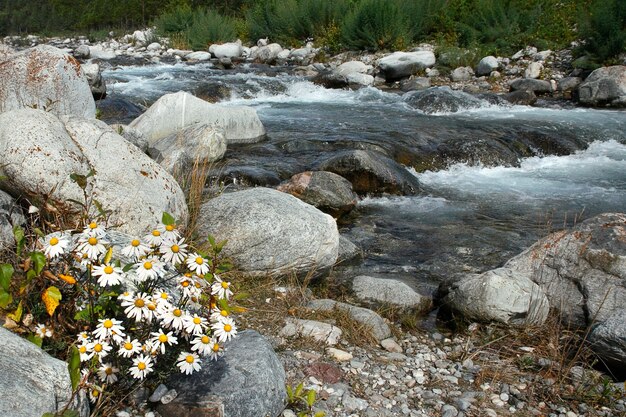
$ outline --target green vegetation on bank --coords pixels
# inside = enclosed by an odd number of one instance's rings
[[[0,0],[0,34],[19,33],[52,33],[64,30],[88,32],[114,27],[128,30],[152,24],[157,26],[159,33],[172,37],[179,46],[203,50],[211,43],[239,39],[250,41],[266,37],[287,46],[299,46],[311,38],[330,53],[351,49],[368,50],[400,49],[421,42],[430,41],[449,48],[459,47],[476,50],[481,54],[506,54],[532,44],[540,49],[565,47],[575,40],[585,40],[577,53],[590,55],[595,61],[611,63],[626,47],[626,3],[622,0],[206,0],[44,0],[36,3],[13,0]]]

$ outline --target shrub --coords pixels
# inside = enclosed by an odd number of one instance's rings
[[[402,49],[412,38],[411,25],[408,18],[404,13],[398,1],[392,0],[365,0],[359,3],[356,7],[345,19],[342,26],[342,39],[347,47],[355,49],[377,50],[382,49]]]
[[[609,62],[620,54],[626,50],[626,8],[622,0],[597,0],[592,3],[588,14],[584,15],[580,20],[581,34],[586,43],[581,47],[581,52],[590,54],[596,59],[601,62]]]

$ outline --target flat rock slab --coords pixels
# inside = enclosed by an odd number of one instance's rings
[[[383,318],[373,311],[365,308],[354,306],[329,299],[312,300],[307,306],[308,308],[319,311],[328,312],[336,309],[342,311],[347,312],[353,320],[370,328],[373,337],[379,341],[389,338],[391,335],[391,330]]]
[[[394,305],[407,308],[422,308],[430,304],[429,298],[420,295],[405,283],[397,280],[389,279],[384,279],[367,276],[358,276],[353,279],[353,290],[356,296],[360,300]]]
[[[333,345],[337,344],[342,334],[342,330],[335,326],[330,324],[311,320],[306,320],[291,318],[287,318],[285,327],[281,330],[280,335],[284,337],[310,337],[317,341],[329,345]]]

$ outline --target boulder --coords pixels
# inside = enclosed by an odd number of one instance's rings
[[[113,96],[109,96],[101,100],[98,100],[96,104],[99,115],[99,119],[109,124],[126,124],[131,122],[145,112],[146,108],[120,96]]]
[[[0,386],[0,390],[3,394],[0,398],[0,415],[14,417],[40,417],[45,413],[55,413],[62,410],[71,401],[69,408],[79,412],[80,417],[89,417],[89,406],[84,394],[72,399],[72,388],[67,363],[54,358],[32,343],[2,327],[0,327]]]
[[[363,253],[360,248],[347,238],[341,235],[340,234],[337,264],[342,264],[357,260],[361,260],[363,257]]]
[[[148,149],[148,142],[146,138],[137,130],[125,125],[121,124],[113,124],[109,126],[118,134],[141,150],[142,152],[147,153]]]
[[[360,61],[349,61],[344,63],[343,63],[337,67],[335,71],[340,75],[347,76],[350,74],[357,73],[367,74],[373,72],[373,67],[364,63]]]
[[[118,56],[114,51],[105,49],[100,45],[96,45],[94,46],[89,46],[90,52],[89,56],[93,59],[108,60],[114,59]]]
[[[57,115],[70,114],[90,118],[95,118],[95,103],[86,77],[81,69],[81,65],[76,59],[56,48],[42,45],[9,56],[0,62],[0,113],[23,108],[35,108],[45,110]]]
[[[389,338],[391,335],[391,331],[388,325],[382,317],[373,311],[365,308],[359,307],[329,299],[321,299],[317,300],[313,300],[307,304],[307,308],[317,311],[326,312],[337,310],[349,314],[351,319],[359,323],[369,330],[374,338],[379,341]]]
[[[90,56],[90,49],[88,45],[80,45],[74,50],[73,55],[78,59],[88,59]]]
[[[45,208],[53,212],[58,210],[71,212],[77,209],[68,200],[84,201],[82,189],[69,178],[73,174],[86,174],[93,170],[94,174],[87,182],[87,194],[101,203],[104,209],[112,211],[108,222],[126,232],[140,234],[152,228],[161,218],[163,212],[168,212],[185,224],[187,219],[187,210],[184,195],[178,184],[163,168],[101,121],[70,116],[60,119],[50,113],[40,110],[26,109],[0,114],[0,152],[5,156],[0,174],[8,178],[1,185],[15,195],[23,195],[37,203],[46,202]]]
[[[578,92],[579,102],[585,105],[594,106],[626,107],[626,66],[622,65],[598,68],[592,72],[578,88]]]
[[[400,88],[402,92],[416,91],[423,90],[431,87],[431,82],[430,78],[426,77],[412,77],[405,80],[400,81]]]
[[[15,246],[15,241],[13,231],[13,227],[17,225],[24,225],[26,221],[21,208],[11,196],[3,191],[0,191],[0,252]]]
[[[392,279],[384,279],[367,276],[358,276],[353,279],[352,286],[353,291],[357,299],[378,304],[392,305],[404,308],[417,309],[427,308],[430,304],[430,299],[422,296],[404,282]]]
[[[502,95],[503,99],[513,104],[518,105],[527,105],[531,106],[536,103],[537,97],[533,91],[521,90],[513,91],[509,93]]]
[[[463,110],[480,107],[486,104],[483,100],[472,95],[461,91],[453,90],[449,87],[434,87],[423,90],[410,92],[403,95],[403,100],[412,107],[428,114],[457,112]]]
[[[0,44],[0,61],[4,60],[5,59],[16,52],[13,48],[5,44],[1,43]]]
[[[557,90],[563,92],[569,92],[573,91],[582,83],[582,79],[579,77],[566,77],[561,79],[557,83]]]
[[[474,72],[471,67],[459,67],[454,70],[451,73],[450,77],[453,82],[458,82],[469,81],[473,78],[474,74]]]
[[[375,79],[372,75],[360,73],[352,73],[345,76],[349,87],[353,88],[357,88],[371,86],[375,83]]]
[[[340,340],[342,333],[341,329],[333,325],[327,323],[311,320],[305,320],[293,318],[286,318],[286,323],[279,333],[281,337],[308,337],[313,339],[318,342],[324,343],[328,345],[336,345]]]
[[[491,74],[491,72],[497,70],[499,66],[497,59],[493,56],[488,56],[481,59],[476,68],[476,76],[487,76]]]
[[[243,51],[241,43],[235,42],[228,42],[230,43],[218,44],[212,44],[209,48],[209,52],[218,59],[223,58],[237,59],[241,57],[243,53]]]
[[[626,308],[622,308],[614,311],[606,320],[594,325],[588,339],[591,347],[603,360],[610,367],[618,370],[623,374],[626,370]]]
[[[172,175],[183,175],[192,171],[196,160],[199,164],[214,162],[222,158],[226,151],[226,142],[223,129],[217,128],[212,125],[199,123],[194,125],[189,126],[175,133],[160,139],[151,145],[148,150],[148,154],[160,164]]]
[[[536,79],[540,77],[542,69],[543,69],[543,64],[540,62],[533,62],[528,65],[524,72],[524,78]]]
[[[189,61],[207,61],[211,59],[211,53],[207,52],[199,51],[195,51],[197,52],[192,52],[186,55],[185,54],[185,59]]]
[[[100,65],[96,63],[91,64],[82,64],[82,68],[85,75],[89,84],[92,94],[95,100],[105,99],[107,93],[106,84],[101,74]]]
[[[257,50],[252,54],[251,58],[261,63],[271,64],[274,63],[283,49],[278,43],[273,43],[263,46],[259,46]]]
[[[378,60],[378,66],[380,70],[384,75],[387,82],[399,80],[410,76],[421,70],[434,66],[436,61],[434,53],[430,51],[417,51],[413,52],[395,52]]]
[[[200,207],[198,219],[198,233],[205,236],[210,233],[219,240],[228,239],[228,243],[224,248],[224,255],[231,257],[240,270],[253,274],[263,274],[281,275],[294,273],[305,274],[314,270],[323,272],[334,265],[338,254],[339,236],[336,224],[332,217],[288,194],[265,188],[254,188],[247,190],[221,195],[208,201]]]
[[[201,370],[190,375],[177,374],[164,383],[169,388],[175,390],[178,394],[175,399],[167,404],[159,404],[156,409],[163,416],[175,417],[198,416],[227,417],[278,417],[283,412],[286,395],[285,386],[286,382],[285,373],[280,361],[267,340],[256,331],[248,330],[239,333],[233,341],[227,344],[224,356],[215,361],[203,358]]]
[[[539,286],[522,274],[518,274],[506,269],[497,269],[478,275],[473,275],[454,283],[443,301],[448,308],[460,313],[465,317],[472,320],[487,321],[494,321],[516,325],[528,325],[543,324],[547,318],[550,306],[547,298]]]
[[[256,112],[252,107],[242,106],[222,106],[209,103],[185,92],[179,92],[162,96],[143,114],[133,121],[129,126],[138,130],[145,135],[151,144],[184,128],[197,123],[212,124],[224,129],[227,143],[251,143],[260,141],[265,136],[265,130]]]
[[[162,48],[161,44],[160,44],[157,42],[153,42],[146,47],[146,50],[152,52],[160,51]]]
[[[519,78],[511,81],[510,87],[511,91],[531,91],[537,95],[546,94],[552,92],[552,87],[550,82],[542,80],[538,80],[530,78]]]
[[[316,207],[322,211],[337,217],[350,211],[355,207],[358,197],[352,189],[352,184],[344,178],[334,173],[322,171],[307,171],[295,175],[287,182],[278,187],[279,191],[288,193]]]
[[[418,193],[420,186],[417,178],[402,166],[393,160],[378,152],[366,150],[350,150],[341,152],[322,162],[319,166],[319,170],[332,172],[345,178],[352,183],[354,191],[360,194],[380,194],[385,193],[403,195],[413,195]]]

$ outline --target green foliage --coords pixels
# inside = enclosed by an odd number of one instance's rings
[[[626,50],[626,6],[622,0],[596,0],[591,3],[588,14],[584,14],[580,22],[581,34],[586,41],[582,47],[581,52],[590,54],[600,62],[609,62],[620,54]]]
[[[383,49],[402,49],[409,43],[413,36],[411,25],[409,19],[401,5],[403,1],[391,0],[363,0],[345,19],[342,26],[342,37],[346,46],[352,49],[376,50]]]
[[[303,383],[299,383],[295,389],[288,385],[286,386],[288,407],[298,410],[297,417],[323,417],[326,415],[324,411],[320,411],[313,413],[313,407],[316,401],[316,392],[312,389],[305,391]]]

